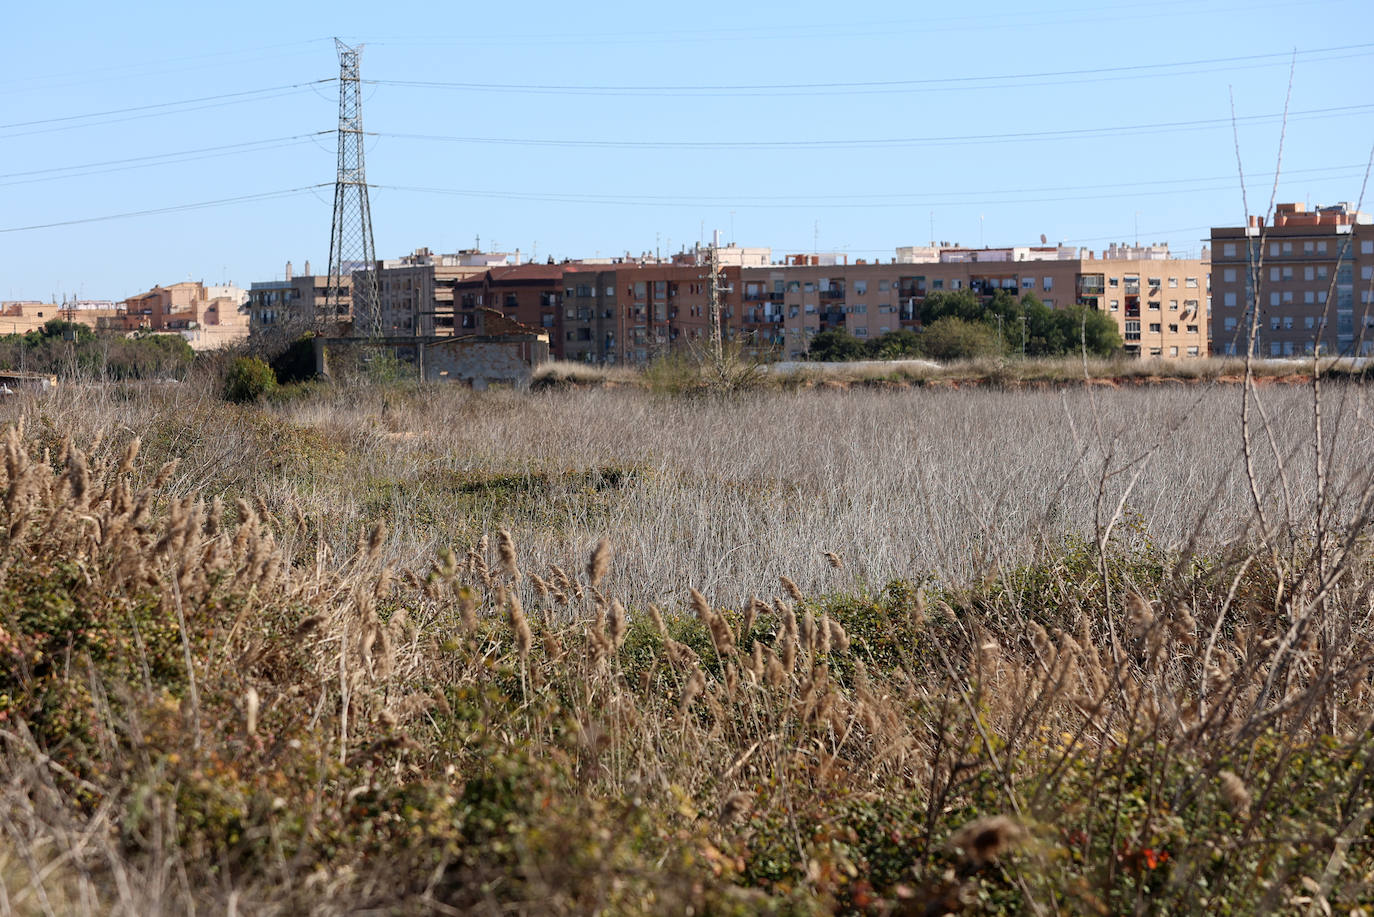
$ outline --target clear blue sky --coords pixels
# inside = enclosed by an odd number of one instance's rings
[[[1233,87],[1252,213],[1267,206],[1279,136],[1277,113],[1283,109],[1291,51],[1298,51],[1279,200],[1356,200],[1374,137],[1374,4],[1367,0],[1199,0],[930,3],[569,4],[244,3],[10,4],[0,48],[0,298],[122,298],[158,283],[231,280],[242,285],[279,276],[287,259],[322,270],[327,259],[335,138],[337,100],[337,71],[332,35],[364,44],[365,122],[377,254],[393,258],[421,245],[449,251],[474,244],[568,258],[681,247],[716,226],[743,245],[772,245],[776,254],[818,248],[886,259],[895,246],[938,240],[997,245],[1063,240],[1096,248],[1137,237],[1194,253],[1210,225],[1234,225],[1243,217],[1227,92]],[[287,196],[48,228],[27,227],[313,187]]]

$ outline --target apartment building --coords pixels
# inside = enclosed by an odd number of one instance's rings
[[[450,336],[462,331],[455,319],[456,305],[455,290],[461,282],[480,276],[491,269],[520,263],[520,253],[492,253],[470,250],[447,254],[435,254],[427,248],[420,248],[405,257],[383,261],[378,274],[378,288],[382,333],[387,335]]]
[[[1370,310],[1374,291],[1374,218],[1345,203],[1308,210],[1303,203],[1277,204],[1272,225],[1266,227],[1264,217],[1250,216],[1246,226],[1212,228],[1211,236],[1217,303],[1212,332],[1214,352],[1228,354],[1245,353],[1252,310],[1258,308],[1255,354],[1267,357],[1297,356],[1317,352],[1346,355],[1370,355],[1374,350],[1374,311]]]
[[[334,286],[339,290],[340,301],[337,308],[329,303],[330,286],[328,276],[311,274],[310,262],[306,260],[302,276],[294,274],[292,262],[287,261],[283,277],[269,281],[252,282],[248,291],[249,329],[253,338],[270,335],[290,338],[312,329],[336,332],[340,325],[347,325],[351,309],[352,274],[344,274]]]
[[[557,334],[560,304],[562,300],[564,266],[557,264],[525,264],[514,266],[490,268],[479,275],[466,278],[455,285],[454,292],[457,302],[455,325],[459,335],[476,333],[480,327],[481,309],[491,309],[524,326],[537,329],[549,335],[551,349],[555,358],[563,358],[562,342]]]
[[[708,341],[710,328],[708,271],[703,265],[625,262],[609,266],[569,265],[564,270],[560,336],[564,359],[595,363],[642,364],[668,348]],[[723,266],[722,333],[729,340],[740,334],[742,307],[741,267]]]
[[[894,262],[845,264],[824,256],[793,256],[783,264],[742,270],[744,333],[790,359],[804,356],[811,338],[825,330],[844,330],[862,340],[918,324],[920,305],[930,293],[966,290],[987,299],[1002,291],[1017,296],[1032,293],[1053,309],[1075,304],[1106,312],[1117,320],[1128,354],[1150,357],[1202,356],[1207,354],[1208,260],[1169,257],[1167,246],[1114,246],[1099,254],[1073,247],[1055,246],[969,249],[951,246],[900,249]]]

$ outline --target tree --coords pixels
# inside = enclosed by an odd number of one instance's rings
[[[867,356],[876,359],[889,360],[921,356],[921,339],[917,333],[909,329],[898,329],[881,335],[866,344]]]
[[[808,351],[808,360],[820,362],[832,362],[865,359],[866,351],[865,344],[843,329],[820,332],[812,338]]]
[[[242,403],[257,401],[277,388],[277,381],[271,367],[260,359],[253,357],[239,357],[234,360],[226,375],[224,386],[224,398],[230,402]]]
[[[921,335],[922,352],[933,359],[950,360],[996,355],[1001,352],[996,330],[983,322],[969,321],[953,316],[948,316],[938,319],[924,329]]]

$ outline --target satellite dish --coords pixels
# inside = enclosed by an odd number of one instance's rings
[[[1040,236],[1040,241],[1042,245],[1047,243],[1047,239],[1046,235],[1042,233]]]

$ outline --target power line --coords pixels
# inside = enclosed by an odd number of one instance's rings
[[[92,124],[106,124],[169,113],[198,110],[247,101],[255,101],[259,98],[273,98],[312,88],[320,84],[334,82],[334,77],[306,82],[231,93],[96,112],[27,121],[0,125],[0,130],[61,124],[65,126],[17,132],[8,136],[13,137],[93,125],[89,124],[76,125],[71,122],[102,118]],[[117,115],[131,115],[129,117],[108,117]]]
[[[515,84],[405,80],[370,80],[365,82],[383,86],[499,92],[610,95],[689,95],[797,93],[806,94],[881,91],[926,91],[945,88],[1006,88],[1015,81],[1075,78],[1069,82],[1098,81],[1109,75],[1128,75],[1132,78],[1156,75],[1161,71],[1203,66],[1218,69],[1235,69],[1215,65],[1240,64],[1267,61],[1274,64],[1288,64],[1295,54],[1291,51],[1182,61],[1167,63],[1020,73],[902,80],[760,84],[682,85],[621,85]],[[1337,59],[1371,53],[1374,42],[1297,51],[1300,60],[1324,54],[1343,54]],[[1353,51],[1364,52],[1358,55],[1345,54]],[[1183,73],[1210,72],[1191,70]]]
[[[80,177],[153,166],[165,165],[245,152],[255,152],[281,145],[292,145],[312,140],[318,136],[332,134],[333,129],[311,133],[167,153],[67,166],[0,174],[0,179],[17,179],[13,181],[0,181],[0,186],[7,186]]]
[[[835,210],[876,210],[939,207],[1005,206],[1062,202],[1165,197],[1211,191],[1228,191],[1234,186],[1230,183],[1209,187],[1147,192],[1125,192],[1069,196],[993,198],[974,198],[957,200],[902,195],[886,200],[831,200],[761,201],[742,198],[722,199],[669,198],[643,199],[624,196],[568,195],[562,194],[394,185],[373,185],[378,190],[397,191],[528,202],[638,207],[721,207],[728,204],[757,209],[800,210],[818,209]],[[1353,169],[1348,176],[1331,177],[1319,181],[1345,181],[1362,173]]]
[[[171,206],[39,224],[4,228],[0,228],[0,233],[9,233],[77,225],[143,216],[182,212],[232,204],[281,198],[309,192],[329,185],[325,184],[316,184],[294,188]]]
[[[1130,134],[1192,131],[1231,125],[1232,118],[1219,118],[1046,131],[1036,131],[965,135],[886,138],[850,138],[815,140],[711,140],[689,141],[652,140],[638,141],[590,139],[454,136],[392,132],[380,132],[378,136],[404,139],[459,143],[580,148],[659,149],[754,149],[763,150],[850,149],[859,148],[1001,143],[1016,141],[1087,139],[1104,136],[1117,137]],[[1288,112],[1287,121],[1347,116],[1374,110],[1374,103]],[[1237,117],[1235,122],[1249,124],[1277,121],[1284,117],[1281,112]]]
[[[1020,188],[984,189],[979,191],[899,192],[864,194],[821,194],[772,196],[744,195],[697,196],[606,194],[593,194],[492,189],[469,189],[383,184],[369,186],[373,189],[535,202],[640,206],[719,206],[732,205],[763,208],[806,208],[813,207],[849,209],[1041,203],[1055,201],[1164,196],[1230,189],[1234,184],[1234,176],[1204,177],[1138,182]],[[1309,175],[1309,183],[1344,180],[1363,174],[1364,164],[1284,171],[1286,176]],[[1065,196],[1065,192],[1101,190],[1118,189],[1118,193]],[[1162,185],[1187,185],[1192,186],[1150,191],[1124,191],[1119,189],[1150,188]],[[988,199],[985,195],[1028,195],[1033,194],[1054,195],[1046,198],[1009,197]]]

